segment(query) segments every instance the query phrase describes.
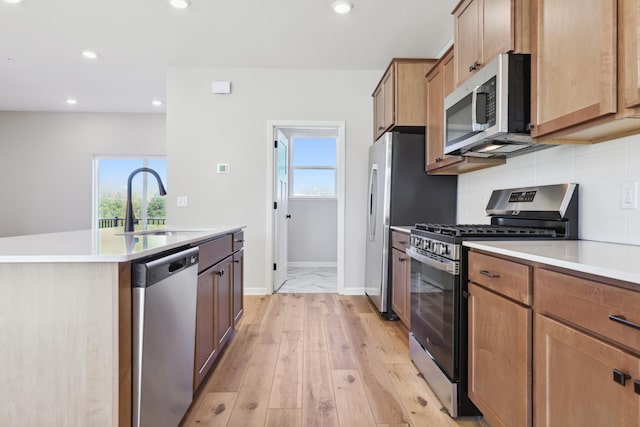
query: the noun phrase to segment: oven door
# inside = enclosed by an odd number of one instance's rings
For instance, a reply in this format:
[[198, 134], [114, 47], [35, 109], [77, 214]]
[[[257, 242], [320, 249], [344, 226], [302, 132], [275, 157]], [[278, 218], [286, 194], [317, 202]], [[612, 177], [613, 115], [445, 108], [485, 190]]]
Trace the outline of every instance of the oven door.
[[405, 251], [411, 258], [411, 275], [410, 279], [411, 293], [411, 329], [416, 339], [428, 352], [433, 360], [448, 377], [452, 381], [458, 381], [459, 367], [456, 361], [457, 352], [454, 345], [457, 341], [458, 330], [457, 315], [460, 288], [459, 283], [459, 262], [433, 255], [429, 256], [418, 252], [410, 247]]

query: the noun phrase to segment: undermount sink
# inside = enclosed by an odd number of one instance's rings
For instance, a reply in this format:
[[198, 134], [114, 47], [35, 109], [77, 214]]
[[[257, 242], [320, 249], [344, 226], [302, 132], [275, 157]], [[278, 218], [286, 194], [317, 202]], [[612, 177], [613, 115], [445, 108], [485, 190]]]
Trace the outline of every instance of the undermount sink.
[[129, 232], [121, 233], [117, 235], [130, 236], [142, 236], [146, 235], [165, 236], [169, 236], [178, 234], [201, 232], [205, 230], [198, 230], [192, 229], [180, 230], [158, 229], [156, 230], [144, 230]]

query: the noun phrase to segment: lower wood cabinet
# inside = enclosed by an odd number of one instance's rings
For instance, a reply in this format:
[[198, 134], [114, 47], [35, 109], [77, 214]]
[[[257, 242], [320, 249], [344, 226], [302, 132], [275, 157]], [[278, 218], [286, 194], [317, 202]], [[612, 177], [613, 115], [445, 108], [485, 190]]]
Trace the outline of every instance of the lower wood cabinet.
[[633, 390], [640, 386], [640, 359], [613, 346], [552, 319], [537, 314], [535, 321], [535, 391], [535, 416], [536, 426], [582, 427], [587, 426], [640, 426], [640, 396]]
[[233, 254], [233, 325], [235, 326], [240, 319], [243, 313], [243, 287], [244, 277], [243, 273], [244, 269], [244, 250], [242, 249]]
[[405, 250], [409, 244], [409, 235], [398, 231], [391, 231], [391, 249], [390, 253], [391, 277], [391, 309], [405, 325], [408, 328], [410, 328], [410, 276], [411, 272], [410, 267], [410, 257], [406, 255]]
[[244, 252], [237, 236], [242, 236], [242, 232], [234, 233], [234, 241], [229, 235], [205, 243], [200, 246], [200, 257], [197, 294], [196, 317], [196, 328], [194, 374], [194, 390], [198, 388], [211, 369], [219, 354], [232, 337], [235, 326], [240, 319], [243, 311], [243, 280]]
[[468, 347], [468, 396], [480, 410], [492, 427], [531, 426], [531, 396], [532, 390], [531, 371], [532, 349], [532, 310], [470, 282], [469, 286]]

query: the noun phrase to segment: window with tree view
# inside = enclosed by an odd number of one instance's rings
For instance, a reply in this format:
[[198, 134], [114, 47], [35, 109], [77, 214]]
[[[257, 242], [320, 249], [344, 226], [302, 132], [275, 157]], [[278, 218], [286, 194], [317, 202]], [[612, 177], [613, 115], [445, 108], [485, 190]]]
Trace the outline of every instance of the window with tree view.
[[[130, 173], [139, 168], [146, 167], [153, 169], [159, 174], [163, 183], [167, 188], [166, 175], [166, 160], [162, 158], [138, 158], [134, 159], [96, 158], [96, 178], [95, 199], [97, 203], [97, 228], [124, 227], [125, 212], [127, 193], [127, 183]], [[166, 196], [160, 196], [156, 179], [148, 173], [138, 173], [132, 180], [132, 203], [136, 220], [135, 229], [149, 229], [165, 224], [166, 216]]]
[[312, 198], [336, 198], [336, 139], [324, 137], [294, 137], [292, 141], [291, 155], [291, 168], [290, 179], [291, 197]]

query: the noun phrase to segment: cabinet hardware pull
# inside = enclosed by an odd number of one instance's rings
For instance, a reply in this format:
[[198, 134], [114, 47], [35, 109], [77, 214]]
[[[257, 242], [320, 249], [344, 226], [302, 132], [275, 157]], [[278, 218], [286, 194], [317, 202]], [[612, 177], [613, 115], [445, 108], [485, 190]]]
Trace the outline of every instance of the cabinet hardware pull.
[[492, 278], [498, 278], [501, 276], [498, 274], [493, 274], [485, 270], [483, 270], [479, 273], [487, 277]]
[[239, 264], [240, 260], [234, 260], [234, 263]]
[[631, 379], [631, 376], [617, 369], [613, 369], [613, 381], [620, 384], [620, 385], [625, 386], [627, 380]]
[[224, 275], [224, 270], [219, 270], [221, 271], [217, 271], [215, 274], [221, 277], [222, 276]]
[[626, 317], [622, 315], [610, 315], [609, 318], [611, 320], [625, 325], [636, 329], [640, 329], [640, 324], [639, 324], [626, 320]]
[[634, 380], [634, 391], [636, 394], [640, 394], [640, 381], [638, 380]]
[[407, 243], [407, 241], [403, 241], [401, 240], [398, 242], [402, 245], [406, 245]]
[[471, 72], [476, 68], [472, 65], [470, 66], [469, 67], [469, 72]]
[[290, 219], [291, 217], [290, 213], [289, 215], [288, 213], [286, 216], [287, 219]]
[[383, 130], [384, 128], [384, 126], [380, 126], [379, 125], [378, 130]]
[[400, 257], [397, 259], [401, 262], [405, 262], [406, 260], [406, 258]]
[[245, 241], [242, 239], [238, 239], [240, 240], [234, 240], [235, 243], [242, 243]]
[[443, 158], [439, 157], [435, 159], [435, 162], [438, 163], [443, 161]]

